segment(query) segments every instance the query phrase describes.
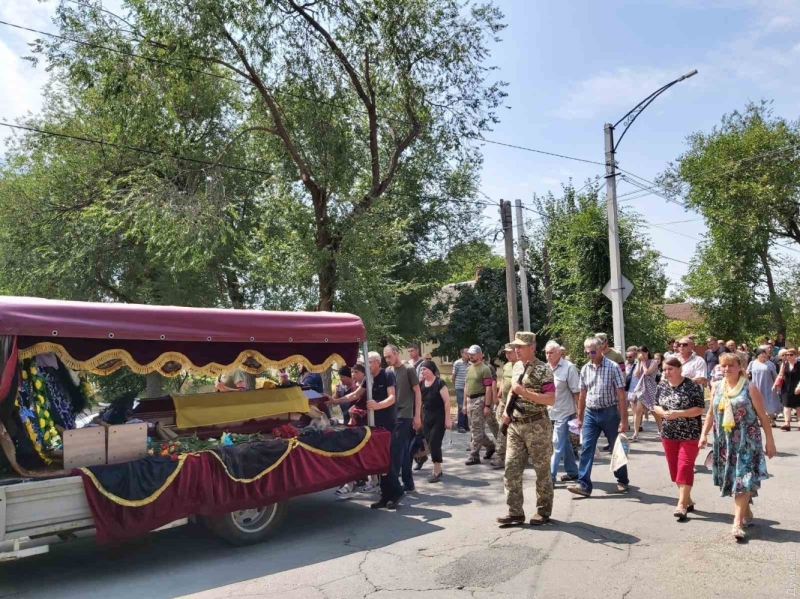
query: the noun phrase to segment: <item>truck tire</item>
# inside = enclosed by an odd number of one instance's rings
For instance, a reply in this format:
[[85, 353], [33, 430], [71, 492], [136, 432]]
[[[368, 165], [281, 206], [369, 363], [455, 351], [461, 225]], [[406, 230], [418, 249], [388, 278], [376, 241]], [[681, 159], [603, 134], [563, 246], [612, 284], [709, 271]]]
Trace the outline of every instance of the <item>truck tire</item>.
[[280, 502], [255, 509], [237, 511], [214, 517], [205, 517], [204, 521], [207, 527], [215, 534], [230, 543], [237, 546], [245, 546], [259, 543], [273, 535], [286, 517], [288, 510], [287, 502]]

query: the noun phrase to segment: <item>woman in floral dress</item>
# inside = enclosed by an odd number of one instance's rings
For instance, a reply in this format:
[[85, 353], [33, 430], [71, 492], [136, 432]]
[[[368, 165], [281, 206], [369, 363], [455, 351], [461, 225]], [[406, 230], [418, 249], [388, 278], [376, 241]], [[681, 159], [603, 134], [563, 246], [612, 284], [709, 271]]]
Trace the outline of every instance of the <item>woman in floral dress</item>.
[[[762, 481], [768, 477], [765, 456], [772, 458], [777, 453], [769, 420], [764, 408], [764, 402], [758, 387], [747, 380], [737, 355], [726, 353], [719, 356], [719, 364], [723, 372], [723, 379], [716, 385], [713, 400], [706, 417], [698, 448], [705, 448], [707, 436], [712, 427], [714, 432], [713, 451], [713, 483], [721, 489], [721, 497], [733, 496], [735, 502], [732, 535], [738, 540], [746, 538], [745, 528], [752, 524], [753, 516], [750, 506], [751, 498], [757, 496]], [[766, 449], [762, 448], [762, 427], [766, 438]]]
[[[659, 368], [659, 362], [651, 357], [649, 349], [645, 346], [637, 347], [638, 353], [637, 360], [632, 379], [631, 388], [629, 395], [630, 400], [635, 403], [633, 435], [629, 441], [638, 441], [640, 428], [645, 414], [653, 410], [655, 404], [657, 383], [656, 379]], [[661, 415], [654, 413], [659, 432], [661, 434]]]

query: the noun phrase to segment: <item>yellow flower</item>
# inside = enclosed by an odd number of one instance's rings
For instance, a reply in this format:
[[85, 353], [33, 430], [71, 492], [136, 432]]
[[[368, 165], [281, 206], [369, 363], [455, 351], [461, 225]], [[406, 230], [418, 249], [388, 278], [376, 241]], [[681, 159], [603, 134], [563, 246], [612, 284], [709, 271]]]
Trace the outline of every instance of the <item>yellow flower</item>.
[[51, 420], [49, 420], [48, 423], [48, 428], [53, 429], [54, 427], [54, 422]]
[[19, 399], [15, 399], [15, 406], [18, 407], [19, 407], [20, 403], [19, 405]]
[[34, 376], [36, 376], [38, 372], [36, 368], [37, 367], [32, 367], [31, 370], [31, 374]]
[[38, 415], [40, 413], [41, 409], [39, 405], [35, 405], [35, 411]]
[[39, 425], [41, 429], [44, 429], [46, 425], [46, 422], [44, 418], [39, 418]]
[[42, 385], [41, 381], [37, 380], [35, 383], [35, 386], [36, 390], [41, 390], [42, 386]]
[[46, 431], [43, 436], [43, 439], [46, 441], [48, 441], [50, 437], [50, 431]]
[[43, 396], [42, 395], [38, 395], [37, 398], [38, 401], [43, 404], [45, 403], [45, 400]]
[[22, 371], [22, 376], [23, 380], [28, 380], [28, 373], [26, 371]]
[[45, 409], [43, 413], [45, 418], [50, 418], [50, 416], [49, 411]]

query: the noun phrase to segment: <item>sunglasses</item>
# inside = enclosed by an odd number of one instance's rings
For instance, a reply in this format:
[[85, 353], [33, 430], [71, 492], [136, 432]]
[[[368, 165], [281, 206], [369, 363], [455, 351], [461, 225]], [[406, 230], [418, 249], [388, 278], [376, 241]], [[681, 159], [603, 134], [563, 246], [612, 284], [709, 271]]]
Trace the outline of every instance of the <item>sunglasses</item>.
[[788, 352], [784, 355], [791, 357], [797, 355], [794, 353], [790, 353]]
[[691, 344], [687, 343], [678, 343], [678, 346], [681, 347], [687, 347]]
[[597, 354], [597, 350], [584, 350], [584, 353], [587, 355], [595, 355]]

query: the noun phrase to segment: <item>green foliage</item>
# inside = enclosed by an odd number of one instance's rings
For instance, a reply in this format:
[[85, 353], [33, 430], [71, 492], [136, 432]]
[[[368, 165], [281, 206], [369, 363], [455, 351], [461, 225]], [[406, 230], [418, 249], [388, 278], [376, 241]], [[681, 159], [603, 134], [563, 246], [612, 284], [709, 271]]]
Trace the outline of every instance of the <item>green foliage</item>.
[[[105, 140], [112, 145], [93, 145], [30, 133], [16, 139], [0, 172], [0, 253], [5, 257], [0, 282], [2, 292], [86, 300], [283, 309], [338, 309], [359, 312], [373, 334], [418, 334], [410, 324], [435, 290], [438, 272], [420, 266], [441, 258], [451, 242], [471, 239], [478, 229], [461, 200], [476, 196], [480, 151], [470, 140], [494, 123], [505, 94], [488, 63], [490, 47], [503, 27], [501, 13], [491, 5], [453, 0], [356, 2], [351, 0], [315, 2], [228, 0], [124, 0], [120, 17], [91, 2], [60, 3], [55, 21], [64, 39], [36, 41], [33, 60], [45, 59], [53, 74], [42, 115], [24, 122], [53, 132]], [[148, 148], [151, 155], [124, 148]]]
[[[537, 242], [530, 248], [530, 259], [534, 272], [543, 272], [543, 248], [547, 247], [554, 307], [551, 324], [545, 329], [550, 336], [566, 346], [575, 359], [581, 360], [580, 350], [586, 337], [596, 332], [606, 332], [612, 337], [612, 320], [609, 300], [601, 292], [610, 277], [607, 216], [605, 203], [599, 200], [597, 188], [591, 187], [583, 194], [576, 194], [574, 187], [568, 185], [559, 199], [552, 194], [534, 198], [539, 212], [543, 214], [542, 222], [532, 237]], [[634, 288], [624, 305], [626, 343], [661, 348], [666, 338], [665, 319], [661, 307], [666, 287], [666, 279], [658, 260], [659, 255], [640, 232], [637, 214], [623, 212], [619, 217], [620, 254], [623, 274], [633, 283]]]
[[[698, 335], [698, 339], [704, 340], [711, 334], [709, 329], [705, 323], [692, 323], [680, 320], [667, 320], [666, 327], [667, 338], [679, 339], [692, 334]], [[739, 337], [739, 343], [744, 339]], [[654, 349], [653, 351], [659, 351]]]
[[786, 326], [782, 300], [778, 293], [777, 273], [782, 265], [773, 252], [780, 241], [800, 242], [800, 121], [791, 122], [774, 116], [768, 102], [750, 103], [742, 111], [723, 116], [721, 123], [708, 133], [698, 132], [689, 136], [687, 149], [660, 179], [662, 184], [677, 191], [687, 188], [686, 205], [704, 215], [709, 231], [706, 241], [700, 245], [685, 283], [687, 292], [715, 335], [740, 339], [752, 339], [768, 330], [783, 331]]
[[[480, 345], [486, 355], [493, 359], [508, 340], [508, 317], [505, 272], [505, 268], [483, 268], [474, 284], [457, 284], [441, 295], [441, 300], [434, 305], [429, 316], [435, 332], [432, 339], [440, 343], [433, 355], [460, 356], [460, 349], [475, 344]], [[535, 332], [541, 331], [546, 315], [539, 281], [528, 273], [531, 325]], [[548, 337], [542, 336], [536, 340], [541, 349], [546, 342]], [[521, 314], [521, 298], [518, 292], [518, 308]]]

